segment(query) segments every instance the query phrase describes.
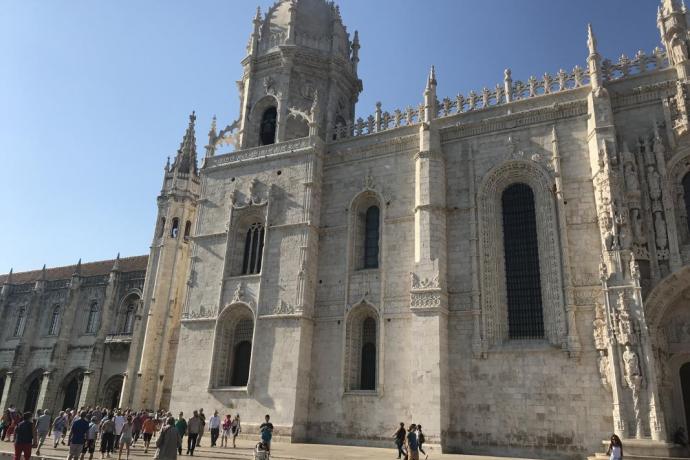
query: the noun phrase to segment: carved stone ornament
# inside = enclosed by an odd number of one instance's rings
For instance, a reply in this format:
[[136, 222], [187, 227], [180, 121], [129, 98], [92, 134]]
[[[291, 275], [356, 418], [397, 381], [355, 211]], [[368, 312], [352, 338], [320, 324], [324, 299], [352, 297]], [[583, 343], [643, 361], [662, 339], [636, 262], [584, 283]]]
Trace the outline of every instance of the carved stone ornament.
[[439, 277], [440, 276], [436, 275], [430, 279], [428, 278], [421, 279], [417, 274], [411, 272], [411, 289], [415, 290], [418, 289], [439, 289]]
[[440, 290], [436, 291], [420, 292], [411, 293], [410, 297], [411, 305], [411, 309], [436, 309], [441, 307], [441, 301], [442, 299]]
[[271, 313], [274, 315], [291, 315], [295, 313], [295, 307], [292, 305], [282, 300], [280, 300], [278, 304], [274, 307]]
[[608, 346], [608, 335], [606, 327], [606, 322], [604, 314], [604, 310], [603, 305], [597, 302], [595, 312], [595, 319], [593, 322], [593, 330], [595, 346], [596, 350], [607, 350]]
[[618, 339], [619, 343], [624, 344], [632, 344], [636, 343], [636, 330], [634, 322], [630, 315], [624, 293], [620, 292], [618, 296], [618, 313], [617, 311]]
[[244, 282], [240, 282], [236, 287], [236, 288], [233, 295], [232, 301], [233, 303], [240, 302], [245, 302], [245, 286]]
[[217, 318], [218, 314], [218, 308], [212, 309], [208, 309], [203, 306], [200, 306], [198, 311], [183, 312], [182, 319], [191, 320], [209, 320]]

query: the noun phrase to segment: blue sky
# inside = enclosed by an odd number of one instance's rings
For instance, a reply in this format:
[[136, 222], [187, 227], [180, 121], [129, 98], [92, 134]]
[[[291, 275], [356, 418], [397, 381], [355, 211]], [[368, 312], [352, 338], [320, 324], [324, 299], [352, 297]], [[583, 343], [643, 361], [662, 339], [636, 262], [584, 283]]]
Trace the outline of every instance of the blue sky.
[[[80, 258], [89, 261], [148, 253], [155, 221], [156, 203], [166, 157], [175, 155], [192, 109], [198, 114], [197, 140], [202, 153], [212, 114], [216, 114], [223, 125], [237, 118], [238, 100], [236, 86], [256, 4], [265, 9], [273, 2], [262, 0], [111, 0], [0, 0], [0, 193], [3, 215], [0, 233], [0, 274], [14, 267], [15, 271], [70, 264]], [[511, 67], [514, 80], [586, 64], [586, 24], [592, 21], [602, 56], [616, 58], [622, 53], [632, 56], [639, 48], [649, 52], [660, 42], [656, 25], [657, 0], [343, 0], [338, 2], [348, 31], [359, 30], [362, 45], [359, 72], [365, 86], [356, 110], [363, 117], [373, 112], [376, 101], [381, 101], [385, 111], [420, 102], [429, 66], [435, 63], [441, 98], [493, 86], [502, 81], [504, 67]]]

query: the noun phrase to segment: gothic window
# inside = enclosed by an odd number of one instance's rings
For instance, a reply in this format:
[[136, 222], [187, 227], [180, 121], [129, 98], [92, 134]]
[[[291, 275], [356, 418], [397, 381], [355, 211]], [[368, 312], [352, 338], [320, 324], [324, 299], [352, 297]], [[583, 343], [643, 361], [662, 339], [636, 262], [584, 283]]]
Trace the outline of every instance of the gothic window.
[[346, 325], [346, 387], [348, 391], [375, 391], [377, 386], [377, 362], [378, 348], [377, 331], [378, 327], [375, 310], [371, 306], [364, 304], [354, 307], [348, 318]]
[[506, 188], [502, 195], [503, 230], [508, 317], [508, 334], [511, 339], [540, 339], [544, 337], [544, 327], [540, 277], [539, 254], [534, 196], [531, 188], [527, 184], [517, 183]]
[[172, 222], [172, 224], [170, 236], [173, 238], [177, 238], [179, 230], [179, 220], [178, 218], [174, 218]]
[[270, 107], [265, 110], [262, 116], [260, 127], [260, 145], [265, 145], [274, 144], [276, 140], [277, 116], [277, 111], [276, 107]]
[[129, 303], [126, 310], [125, 315], [123, 326], [123, 334], [132, 334], [134, 325], [136, 306], [134, 303]]
[[191, 221], [187, 220], [189, 221], [186, 221], [184, 235], [184, 240], [188, 240], [190, 238], [191, 232]]
[[242, 272], [243, 275], [260, 273], [261, 269], [264, 240], [264, 226], [260, 223], [254, 223], [248, 228], [245, 239]]
[[87, 320], [86, 333], [89, 334], [96, 333], [98, 325], [99, 310], [97, 302], [92, 302], [89, 309]]
[[24, 326], [26, 318], [26, 307], [20, 307], [18, 311], [17, 317], [14, 330], [13, 337], [19, 337], [23, 334]]
[[160, 226], [158, 230], [158, 237], [162, 237], [164, 233], [166, 221], [165, 217], [162, 217], [160, 221]]
[[682, 178], [683, 196], [685, 204], [686, 218], [689, 231], [690, 229], [690, 173], [688, 173]]
[[379, 216], [380, 212], [378, 206], [370, 206], [367, 210], [365, 216], [364, 247], [364, 268], [378, 268], [379, 264]]
[[51, 320], [48, 332], [48, 335], [54, 336], [58, 334], [60, 325], [60, 315], [61, 313], [60, 306], [54, 306], [52, 313]]
[[231, 307], [222, 313], [219, 319], [216, 334], [215, 354], [214, 362], [218, 363], [214, 373], [213, 386], [218, 387], [244, 387], [248, 385], [250, 371], [254, 326], [253, 313], [247, 306], [239, 304]]

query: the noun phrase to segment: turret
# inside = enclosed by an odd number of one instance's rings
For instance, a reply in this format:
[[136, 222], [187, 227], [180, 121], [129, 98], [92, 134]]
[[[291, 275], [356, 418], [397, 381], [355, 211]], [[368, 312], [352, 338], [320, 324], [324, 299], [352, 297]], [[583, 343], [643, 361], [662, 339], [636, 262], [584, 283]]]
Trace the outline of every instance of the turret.
[[669, 63], [678, 69], [679, 78], [684, 80], [688, 78], [689, 52], [689, 41], [687, 17], [687, 11], [684, 5], [675, 0], [662, 0], [657, 15], [657, 23], [660, 33], [662, 42], [667, 51]]

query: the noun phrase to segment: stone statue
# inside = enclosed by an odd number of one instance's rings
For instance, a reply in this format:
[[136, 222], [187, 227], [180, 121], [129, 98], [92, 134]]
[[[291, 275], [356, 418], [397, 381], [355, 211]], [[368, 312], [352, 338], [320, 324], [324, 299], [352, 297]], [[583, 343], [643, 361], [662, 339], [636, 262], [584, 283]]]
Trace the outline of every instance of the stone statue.
[[638, 244], [644, 244], [644, 237], [642, 229], [642, 220], [640, 214], [640, 210], [635, 208], [631, 210], [631, 225], [633, 236], [633, 241]]
[[643, 435], [642, 421], [640, 411], [640, 392], [642, 380], [642, 376], [637, 353], [633, 351], [630, 344], [626, 344], [625, 350], [623, 356], [625, 380], [632, 393], [633, 405], [633, 410], [635, 419], [636, 431], [636, 437], [640, 439]]
[[624, 170], [626, 185], [629, 192], [639, 192], [639, 180], [637, 176], [637, 172], [635, 167], [633, 163], [626, 163]]
[[596, 308], [595, 319], [593, 322], [593, 330], [595, 346], [596, 350], [606, 350], [608, 346], [608, 339], [606, 329], [606, 323], [603, 310], [603, 306], [597, 303]]
[[655, 201], [658, 201], [661, 197], [661, 190], [660, 177], [658, 173], [653, 166], [649, 165], [647, 169], [648, 170], [647, 175], [649, 188], [650, 198]]
[[667, 248], [668, 241], [666, 228], [666, 224], [663, 217], [661, 212], [654, 213], [654, 222], [656, 233], [656, 243], [658, 249], [663, 250]]
[[616, 216], [616, 223], [618, 228], [618, 232], [620, 244], [620, 248], [625, 249], [629, 249], [632, 242], [632, 238], [628, 229], [628, 221], [624, 213], [622, 213]]
[[618, 304], [618, 331], [619, 335], [618, 339], [620, 344], [630, 344], [636, 342], [635, 330], [633, 321], [630, 315], [626, 301], [624, 292], [619, 292], [617, 304]]
[[598, 354], [597, 358], [598, 364], [598, 368], [602, 385], [608, 388], [610, 384], [609, 376], [610, 366], [609, 360], [605, 350], [598, 350]]

